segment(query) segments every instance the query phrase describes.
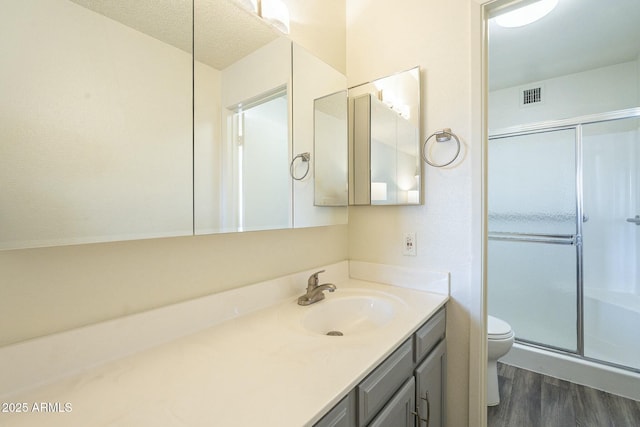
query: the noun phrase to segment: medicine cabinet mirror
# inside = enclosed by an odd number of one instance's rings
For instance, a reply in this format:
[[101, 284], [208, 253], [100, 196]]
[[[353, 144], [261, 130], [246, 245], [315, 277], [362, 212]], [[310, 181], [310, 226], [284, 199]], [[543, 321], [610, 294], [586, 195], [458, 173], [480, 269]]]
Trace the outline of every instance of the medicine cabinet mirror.
[[[289, 163], [296, 153], [313, 151], [313, 99], [346, 88], [346, 78], [250, 12], [231, 0], [166, 1], [154, 2], [94, 0], [49, 0], [39, 1], [2, 2], [0, 9], [0, 48], [5, 66], [0, 68], [0, 202], [0, 249], [9, 249], [264, 229], [316, 226], [346, 222], [346, 209], [313, 206], [313, 174], [299, 183], [289, 176]], [[330, 80], [314, 90], [291, 86], [294, 78], [311, 86], [310, 71]]]
[[422, 203], [421, 175], [422, 165], [420, 151], [420, 74], [419, 66], [412, 69], [364, 84], [349, 88], [349, 147], [350, 163], [349, 184], [352, 189], [349, 199], [351, 205], [416, 205]]

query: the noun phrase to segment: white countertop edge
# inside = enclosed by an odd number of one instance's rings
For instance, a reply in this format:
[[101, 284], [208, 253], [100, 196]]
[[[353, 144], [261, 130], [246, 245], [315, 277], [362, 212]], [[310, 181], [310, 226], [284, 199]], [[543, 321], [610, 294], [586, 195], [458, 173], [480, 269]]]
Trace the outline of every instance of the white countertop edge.
[[[240, 317], [279, 303], [303, 293], [310, 274], [321, 269], [327, 270], [321, 276], [322, 282], [343, 282], [355, 274], [357, 279], [377, 282], [437, 293], [446, 287], [448, 296], [448, 274], [423, 271], [412, 271], [406, 268], [369, 263], [341, 261], [337, 263], [226, 291], [152, 310], [6, 346], [0, 348], [0, 366], [15, 366], [15, 369], [0, 369], [0, 399], [46, 385], [87, 370], [202, 330], [234, 318]], [[15, 364], [16, 359], [20, 361], [19, 368]]]

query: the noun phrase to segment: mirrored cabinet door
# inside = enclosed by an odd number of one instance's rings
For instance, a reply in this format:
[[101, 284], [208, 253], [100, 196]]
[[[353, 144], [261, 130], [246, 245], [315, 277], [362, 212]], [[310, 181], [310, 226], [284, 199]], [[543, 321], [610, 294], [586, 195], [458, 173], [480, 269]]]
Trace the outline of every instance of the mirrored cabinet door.
[[0, 48], [3, 64], [0, 70], [0, 249], [7, 249], [184, 235], [192, 235], [192, 57], [191, 53], [192, 7], [190, 2], [171, 2], [161, 9], [149, 1], [25, 0], [2, 2], [0, 6]]
[[[346, 223], [346, 207], [314, 207], [314, 99], [346, 89], [346, 78], [258, 16], [231, 0], [166, 1], [142, 2], [134, 0], [26, 0], [0, 3], [0, 48], [5, 66], [0, 69], [0, 201], [0, 250], [9, 249], [214, 233], [316, 226]], [[294, 180], [289, 173], [292, 159], [301, 152], [311, 153], [307, 166], [309, 174], [301, 181]], [[334, 162], [346, 162], [346, 155], [336, 152]]]
[[422, 203], [422, 165], [420, 153], [420, 71], [417, 67], [410, 70], [379, 79], [369, 83], [349, 88], [349, 103], [350, 173], [349, 177], [350, 193], [350, 204], [359, 205], [416, 205]]
[[288, 168], [292, 147], [290, 124], [291, 108], [291, 41], [275, 29], [259, 19], [255, 14], [230, 1], [209, 1], [195, 2], [194, 44], [194, 234], [208, 234], [284, 228], [292, 227], [292, 208], [291, 185]]
[[[314, 143], [314, 99], [346, 89], [346, 77], [248, 11], [231, 2], [226, 3], [227, 11], [208, 11], [212, 4], [197, 2], [195, 14], [195, 141], [194, 176], [195, 234], [201, 234], [344, 224], [347, 220], [346, 207], [319, 207], [314, 205], [314, 184], [316, 177]], [[334, 142], [343, 146], [342, 151], [331, 151], [332, 162], [341, 165], [341, 170], [331, 170], [333, 174], [346, 174], [346, 132], [341, 141]], [[229, 49], [229, 40], [238, 41], [238, 49]], [[344, 178], [343, 192], [347, 192], [347, 182]], [[346, 111], [342, 118], [346, 123]]]

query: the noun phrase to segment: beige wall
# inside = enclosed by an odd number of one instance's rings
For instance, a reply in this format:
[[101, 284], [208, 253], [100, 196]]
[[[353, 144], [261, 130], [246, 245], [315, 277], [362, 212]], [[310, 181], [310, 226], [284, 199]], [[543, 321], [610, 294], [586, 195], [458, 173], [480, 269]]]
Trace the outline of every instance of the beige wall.
[[0, 251], [0, 346], [177, 302], [347, 259], [347, 234], [346, 225], [329, 227], [145, 240], [6, 251]]
[[[379, 2], [367, 0], [348, 0], [347, 5], [347, 73], [349, 87], [418, 65], [421, 67], [422, 101], [421, 122], [423, 139], [436, 130], [448, 127], [461, 138], [463, 147], [460, 158], [450, 167], [441, 170], [426, 166], [425, 181], [425, 205], [416, 207], [358, 207], [349, 209], [349, 259], [433, 269], [451, 272], [451, 290], [452, 300], [448, 306], [448, 426], [480, 425], [478, 388], [481, 381], [470, 379], [470, 372], [477, 376], [478, 367], [468, 356], [479, 351], [470, 347], [472, 329], [476, 335], [478, 326], [471, 320], [479, 317], [483, 298], [482, 283], [478, 277], [480, 249], [477, 238], [479, 222], [473, 220], [480, 206], [479, 195], [474, 179], [479, 177], [480, 170], [474, 163], [479, 141], [473, 136], [475, 132], [472, 111], [475, 93], [472, 88], [472, 39], [479, 34], [472, 32], [471, 12], [479, 20], [479, 6], [469, 0], [401, 0], [393, 2]], [[417, 232], [417, 257], [403, 256], [401, 250], [402, 232]], [[477, 388], [470, 391], [470, 384]]]

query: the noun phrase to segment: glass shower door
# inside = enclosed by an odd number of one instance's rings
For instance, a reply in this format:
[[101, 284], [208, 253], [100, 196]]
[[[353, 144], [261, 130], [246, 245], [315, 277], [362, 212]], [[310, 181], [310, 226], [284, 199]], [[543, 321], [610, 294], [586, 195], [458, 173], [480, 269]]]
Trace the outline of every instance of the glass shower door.
[[508, 322], [514, 330], [517, 339], [573, 352], [577, 352], [578, 256], [580, 238], [578, 234], [577, 211], [576, 129], [569, 129], [539, 132], [500, 137], [490, 137], [488, 153], [489, 171], [488, 182], [489, 232], [488, 253], [489, 313]]
[[584, 125], [582, 131], [583, 143], [584, 211], [588, 218], [583, 227], [584, 243], [584, 326], [585, 356], [591, 358], [640, 370], [640, 273], [638, 260], [640, 256], [640, 198], [640, 118], [630, 118], [620, 120]]

